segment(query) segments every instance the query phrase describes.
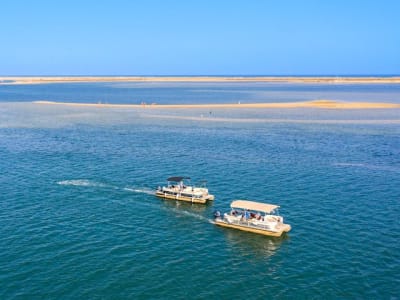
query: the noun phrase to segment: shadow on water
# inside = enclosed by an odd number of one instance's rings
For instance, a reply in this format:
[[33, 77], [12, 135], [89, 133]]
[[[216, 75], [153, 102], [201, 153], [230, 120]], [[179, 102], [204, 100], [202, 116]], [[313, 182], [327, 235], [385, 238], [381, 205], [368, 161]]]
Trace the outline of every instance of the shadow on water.
[[272, 237], [255, 234], [227, 228], [218, 227], [218, 229], [222, 231], [229, 247], [242, 255], [246, 256], [255, 254], [260, 258], [267, 258], [273, 256], [279, 250], [283, 243], [289, 240], [289, 236], [286, 234], [284, 234], [280, 237]]

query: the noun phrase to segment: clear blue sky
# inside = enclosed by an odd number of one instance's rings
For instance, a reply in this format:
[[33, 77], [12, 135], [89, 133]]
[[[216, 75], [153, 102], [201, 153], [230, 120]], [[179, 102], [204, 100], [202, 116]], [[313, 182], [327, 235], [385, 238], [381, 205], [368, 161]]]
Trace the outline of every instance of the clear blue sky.
[[87, 0], [31, 0], [3, 0], [0, 6], [0, 75], [225, 75], [305, 75], [328, 74], [337, 75], [366, 74], [400, 74], [400, 1], [322, 1], [214, 0], [182, 1], [128, 0], [97, 1]]

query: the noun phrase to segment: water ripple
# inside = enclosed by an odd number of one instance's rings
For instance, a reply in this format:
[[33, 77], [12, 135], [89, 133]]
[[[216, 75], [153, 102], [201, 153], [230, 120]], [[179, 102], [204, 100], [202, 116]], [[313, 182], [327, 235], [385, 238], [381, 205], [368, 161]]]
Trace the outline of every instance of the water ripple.
[[[8, 105], [7, 109], [17, 122], [29, 123], [28, 127], [13, 127], [5, 120], [0, 131], [0, 184], [2, 191], [0, 198], [0, 299], [41, 298], [137, 298], [162, 299], [166, 297], [198, 299], [233, 298], [336, 298], [394, 299], [400, 292], [398, 282], [400, 259], [398, 248], [400, 237], [399, 143], [397, 126], [392, 124], [329, 124], [204, 122], [142, 118], [136, 113], [90, 110], [79, 116], [79, 111], [25, 107]], [[294, 229], [281, 240], [218, 227], [212, 224], [213, 210], [228, 211], [230, 202], [238, 197], [274, 203], [281, 206], [280, 212]], [[158, 199], [153, 190], [172, 174], [186, 174], [198, 180], [207, 179], [210, 191], [217, 196], [208, 206]], [[228, 112], [220, 117], [235, 118], [269, 117], [294, 119], [311, 117], [302, 111], [282, 112], [243, 112], [243, 116]], [[314, 120], [328, 118], [332, 120], [343, 118], [354, 119], [361, 116], [359, 112], [315, 112]], [[385, 119], [383, 112], [379, 112], [379, 118]], [[44, 126], [53, 123], [58, 126]]]

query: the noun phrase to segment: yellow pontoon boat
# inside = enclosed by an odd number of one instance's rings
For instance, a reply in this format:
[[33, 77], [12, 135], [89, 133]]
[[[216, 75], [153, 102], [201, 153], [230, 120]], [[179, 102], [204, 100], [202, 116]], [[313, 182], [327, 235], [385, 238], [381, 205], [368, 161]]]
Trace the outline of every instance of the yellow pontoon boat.
[[214, 214], [215, 220], [215, 224], [221, 226], [264, 235], [278, 237], [282, 235], [282, 234], [291, 230], [291, 225], [283, 223], [283, 217], [278, 215], [276, 211], [280, 206], [270, 204], [266, 204], [258, 202], [243, 200], [236, 200], [231, 203], [231, 211], [228, 213], [224, 213], [223, 217], [218, 211]]

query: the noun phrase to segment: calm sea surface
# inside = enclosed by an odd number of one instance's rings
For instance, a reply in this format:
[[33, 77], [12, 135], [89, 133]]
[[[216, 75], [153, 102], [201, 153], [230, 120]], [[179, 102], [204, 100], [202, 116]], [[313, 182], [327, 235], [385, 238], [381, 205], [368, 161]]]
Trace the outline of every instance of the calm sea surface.
[[[348, 111], [315, 109], [224, 110], [194, 109], [169, 110], [157, 109], [84, 108], [40, 105], [28, 102], [34, 100], [124, 103], [183, 103], [297, 101], [320, 99], [393, 102], [400, 103], [399, 85], [306, 85], [251, 83], [247, 84], [183, 83], [100, 83], [102, 84], [0, 85], [0, 299], [264, 299], [268, 298], [287, 299], [399, 299], [400, 293], [400, 110], [352, 110]], [[281, 205], [280, 212], [293, 230], [283, 238], [270, 238], [218, 227], [211, 223], [214, 210], [226, 211], [232, 199], [250, 199]], [[160, 200], [152, 195], [154, 189], [172, 175], [191, 176], [194, 183], [206, 178], [211, 193], [216, 195], [215, 203], [205, 206]]]
[[110, 82], [108, 83], [65, 83], [22, 85], [0, 85], [0, 101], [25, 102], [39, 100], [101, 103], [129, 103], [138, 104], [143, 102], [163, 104], [200, 103], [227, 103], [282, 102], [305, 101], [322, 99], [349, 101], [400, 102], [400, 84], [308, 84], [249, 82], [245, 83], [235, 82], [141, 82]]

